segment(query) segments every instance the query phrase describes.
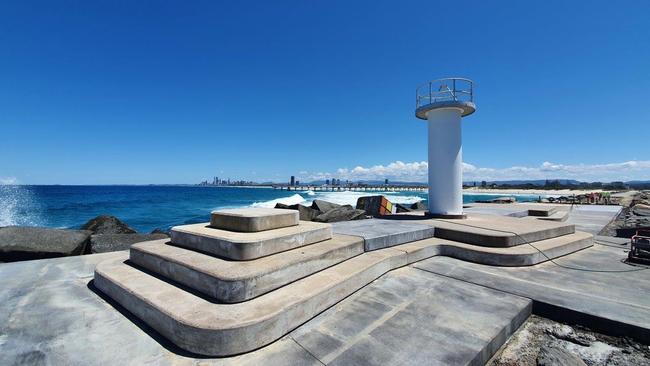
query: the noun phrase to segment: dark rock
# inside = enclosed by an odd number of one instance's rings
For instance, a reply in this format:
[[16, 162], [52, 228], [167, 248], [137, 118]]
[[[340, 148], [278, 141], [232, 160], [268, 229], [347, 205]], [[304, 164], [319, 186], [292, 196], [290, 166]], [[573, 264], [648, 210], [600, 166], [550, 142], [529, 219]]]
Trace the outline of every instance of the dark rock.
[[315, 217], [313, 221], [322, 222], [328, 222], [326, 223], [345, 221], [364, 219], [366, 218], [366, 211], [358, 209], [354, 209], [351, 205], [345, 205], [334, 209], [330, 210]]
[[52, 229], [32, 227], [21, 227], [11, 226], [9, 227], [0, 228], [0, 261], [5, 262], [49, 258], [79, 255], [83, 254], [86, 250], [89, 244], [91, 232], [84, 230], [68, 230]]
[[396, 208], [397, 206], [397, 211], [395, 212], [400, 213], [409, 212], [411, 211], [410, 208], [407, 207], [401, 204], [395, 204]]
[[307, 221], [312, 221], [318, 216], [322, 214], [322, 211], [315, 209], [314, 208], [302, 205], [298, 205], [300, 220]]
[[150, 234], [164, 234], [169, 236], [169, 230], [163, 230], [159, 228], [155, 228], [157, 229], [152, 230]]
[[341, 207], [341, 205], [336, 204], [320, 200], [314, 200], [312, 204], [311, 208], [318, 210], [324, 213], [325, 213], [331, 210]]
[[290, 205], [286, 205], [281, 203], [277, 203], [275, 208], [299, 210], [299, 220], [306, 221], [313, 221], [315, 217], [323, 213], [321, 211], [310, 207], [298, 204]]
[[427, 210], [428, 208], [426, 204], [422, 201], [418, 201], [418, 202], [412, 204], [410, 208], [413, 210]]
[[587, 366], [582, 359], [576, 355], [564, 349], [552, 344], [547, 344], [542, 346], [537, 358], [537, 365], [540, 366]]
[[136, 231], [115, 217], [107, 215], [102, 215], [88, 221], [88, 222], [81, 227], [82, 230], [89, 230], [96, 234], [123, 234], [136, 233]]
[[124, 250], [128, 250], [132, 244], [141, 242], [168, 238], [168, 235], [160, 233], [152, 234], [134, 234], [99, 234], [91, 236], [90, 245], [90, 253], [103, 253]]
[[632, 207], [632, 211], [635, 215], [642, 216], [650, 216], [650, 205], [642, 204], [644, 203], [641, 203], [637, 204]]

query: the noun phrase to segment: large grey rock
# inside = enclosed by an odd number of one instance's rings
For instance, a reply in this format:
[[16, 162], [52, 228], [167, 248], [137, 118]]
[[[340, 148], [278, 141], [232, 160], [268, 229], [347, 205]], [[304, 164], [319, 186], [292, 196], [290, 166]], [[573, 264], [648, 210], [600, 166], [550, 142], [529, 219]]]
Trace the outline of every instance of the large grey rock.
[[341, 205], [320, 200], [316, 199], [317, 200], [314, 200], [311, 207], [324, 213], [337, 208], [341, 207]]
[[113, 216], [106, 215], [102, 215], [97, 217], [90, 220], [81, 227], [82, 230], [90, 230], [94, 234], [123, 234], [136, 233], [136, 231], [123, 222], [117, 218]]
[[287, 205], [278, 202], [274, 208], [285, 209], [299, 210], [299, 219], [303, 221], [313, 221], [318, 215], [322, 214], [322, 212], [314, 208], [302, 205], [301, 204]]
[[214, 211], [211, 214], [210, 226], [219, 229], [240, 232], [258, 232], [299, 225], [299, 214], [292, 210], [269, 208], [241, 208], [239, 209], [233, 209]]
[[558, 346], [550, 344], [546, 344], [541, 348], [537, 358], [537, 366], [587, 366], [580, 357]]
[[426, 204], [422, 201], [418, 201], [418, 202], [412, 204], [410, 208], [414, 210], [427, 210], [428, 208]]
[[635, 215], [644, 216], [650, 216], [650, 205], [640, 203], [635, 205], [632, 208], [632, 210]]
[[314, 218], [314, 221], [320, 222], [324, 222], [328, 223], [346, 221], [357, 220], [366, 218], [366, 213], [364, 210], [356, 209], [349, 205], [345, 205], [328, 211]]
[[148, 241], [164, 239], [169, 238], [169, 236], [163, 233], [147, 234], [139, 234], [106, 234], [92, 235], [90, 242], [90, 253], [103, 253], [124, 250], [128, 250], [132, 244]]
[[79, 255], [84, 253], [88, 245], [91, 232], [84, 230], [65, 230], [30, 227], [21, 227], [12, 226], [0, 228], [0, 261], [5, 262], [49, 258]]

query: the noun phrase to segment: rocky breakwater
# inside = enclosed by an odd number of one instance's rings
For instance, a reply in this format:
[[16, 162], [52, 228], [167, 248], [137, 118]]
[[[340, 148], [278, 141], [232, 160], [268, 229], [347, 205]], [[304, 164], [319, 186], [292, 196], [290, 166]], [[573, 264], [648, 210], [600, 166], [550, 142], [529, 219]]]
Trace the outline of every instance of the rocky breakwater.
[[364, 219], [368, 219], [374, 217], [380, 218], [389, 216], [395, 214], [408, 212], [426, 210], [426, 205], [421, 202], [416, 203], [407, 207], [403, 205], [391, 203], [386, 197], [379, 195], [375, 196], [366, 196], [358, 198], [355, 208], [351, 205], [341, 205], [317, 199], [309, 206], [299, 204], [289, 205], [280, 203], [276, 204], [275, 208], [286, 209], [291, 209], [299, 211], [300, 220], [305, 221], [311, 221], [329, 223]]
[[604, 235], [629, 238], [636, 234], [637, 230], [641, 229], [646, 230], [650, 230], [650, 191], [639, 191], [635, 192], [630, 192], [620, 203], [623, 207], [620, 213], [616, 219], [601, 231], [601, 235]]
[[129, 249], [132, 244], [139, 242], [168, 238], [166, 234], [160, 232], [148, 234], [138, 233], [115, 217], [103, 215], [90, 220], [78, 230], [66, 229], [54, 229], [35, 227], [23, 227], [13, 226], [0, 228], [0, 262], [8, 262], [72, 256], [95, 253], [102, 253]]
[[287, 205], [279, 203], [274, 207], [276, 208], [299, 210], [300, 220], [305, 221], [311, 221], [328, 223], [355, 220], [364, 219], [368, 218], [366, 211], [361, 209], [356, 209], [350, 205], [342, 205], [320, 200], [314, 200], [311, 206], [307, 206], [298, 204], [292, 205]]

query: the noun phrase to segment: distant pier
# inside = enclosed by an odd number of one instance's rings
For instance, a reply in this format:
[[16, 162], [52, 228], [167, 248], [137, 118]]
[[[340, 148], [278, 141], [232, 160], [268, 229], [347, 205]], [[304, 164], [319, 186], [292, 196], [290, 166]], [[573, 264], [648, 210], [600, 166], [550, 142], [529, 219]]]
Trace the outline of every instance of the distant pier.
[[342, 185], [291, 185], [286, 184], [282, 185], [273, 185], [272, 187], [275, 189], [291, 191], [359, 191], [363, 192], [368, 191], [393, 191], [397, 192], [406, 191], [427, 191], [428, 187], [424, 185], [367, 185], [362, 186]]

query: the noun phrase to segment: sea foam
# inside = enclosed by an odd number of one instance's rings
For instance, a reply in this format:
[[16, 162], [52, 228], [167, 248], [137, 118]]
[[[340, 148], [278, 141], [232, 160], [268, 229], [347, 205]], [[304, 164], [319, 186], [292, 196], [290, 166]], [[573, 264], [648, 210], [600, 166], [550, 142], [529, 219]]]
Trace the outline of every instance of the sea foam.
[[253, 207], [258, 207], [271, 208], [275, 207], [277, 203], [288, 205], [301, 204], [307, 201], [299, 194], [295, 194], [288, 197], [279, 198], [267, 201], [260, 202], [256, 202], [251, 205]]

